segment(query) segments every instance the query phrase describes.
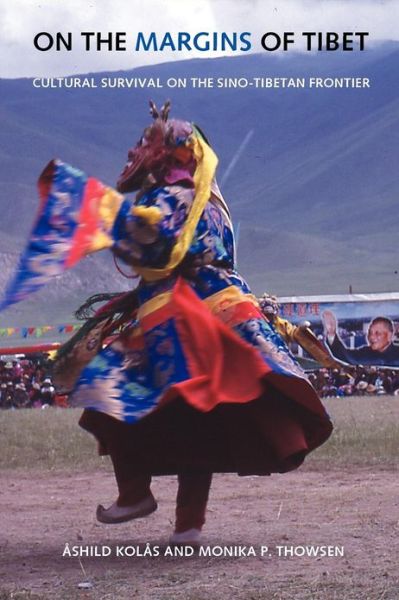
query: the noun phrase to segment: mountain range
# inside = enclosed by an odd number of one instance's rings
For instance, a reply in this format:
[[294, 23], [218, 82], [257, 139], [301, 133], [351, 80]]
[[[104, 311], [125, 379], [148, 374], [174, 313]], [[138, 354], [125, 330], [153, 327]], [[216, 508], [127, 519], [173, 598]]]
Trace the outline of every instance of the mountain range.
[[[173, 116], [195, 121], [206, 133], [219, 157], [218, 178], [236, 224], [239, 268], [257, 294], [267, 291], [281, 295], [348, 293], [349, 289], [359, 293], [399, 290], [399, 262], [398, 255], [399, 219], [398, 199], [399, 191], [399, 85], [398, 81], [399, 43], [386, 43], [364, 52], [342, 53], [321, 52], [280, 56], [267, 53], [224, 58], [187, 60], [120, 72], [94, 74], [97, 80], [102, 77], [180, 78], [203, 77], [368, 77], [371, 87], [358, 89], [259, 88], [165, 89], [34, 89], [31, 79], [0, 79], [0, 112], [3, 125], [0, 134], [0, 209], [0, 285], [4, 287], [14, 268], [33, 222], [37, 204], [36, 179], [47, 162], [56, 156], [113, 185], [126, 160], [127, 149], [135, 143], [147, 122], [148, 98], [160, 104], [170, 97]], [[119, 275], [107, 255], [86, 258], [80, 266], [60, 278], [30, 300], [8, 309], [0, 319], [5, 325], [33, 325], [68, 319], [76, 305], [90, 293], [126, 289], [133, 283]]]

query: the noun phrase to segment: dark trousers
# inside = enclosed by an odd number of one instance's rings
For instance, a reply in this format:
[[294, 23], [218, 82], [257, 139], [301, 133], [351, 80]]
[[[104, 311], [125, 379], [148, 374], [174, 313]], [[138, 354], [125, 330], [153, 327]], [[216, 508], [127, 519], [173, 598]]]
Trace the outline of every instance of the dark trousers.
[[[178, 474], [178, 490], [176, 500], [176, 515], [175, 532], [182, 532], [192, 528], [201, 529], [205, 522], [205, 517], [207, 504], [212, 478], [212, 474], [207, 472], [183, 472]], [[139, 502], [150, 495], [151, 475], [143, 474], [130, 475], [125, 464], [121, 462], [118, 458], [111, 454], [117, 483], [119, 492], [117, 503], [120, 506], [129, 506]]]

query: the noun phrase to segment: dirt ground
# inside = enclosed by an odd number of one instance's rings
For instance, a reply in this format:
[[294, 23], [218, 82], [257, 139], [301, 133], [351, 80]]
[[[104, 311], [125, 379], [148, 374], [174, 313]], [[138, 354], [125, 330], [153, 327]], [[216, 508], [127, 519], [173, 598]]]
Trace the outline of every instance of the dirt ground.
[[[84, 473], [2, 472], [0, 476], [1, 527], [0, 532], [0, 600], [45, 598], [130, 599], [247, 599], [397, 600], [399, 596], [399, 496], [397, 471], [372, 469], [319, 472], [302, 469], [293, 473], [265, 478], [219, 475], [215, 476], [204, 535], [203, 555], [197, 549], [192, 556], [168, 556], [168, 536], [172, 531], [176, 482], [173, 477], [155, 478], [153, 491], [159, 502], [159, 510], [146, 519], [119, 525], [103, 525], [96, 522], [94, 514], [97, 503], [110, 504], [116, 494], [113, 479], [109, 473]], [[104, 555], [89, 557], [68, 556], [67, 548], [73, 553], [73, 546]], [[242, 556], [226, 556], [230, 551]], [[322, 556], [328, 552], [339, 556]], [[319, 556], [307, 556], [310, 551]]]

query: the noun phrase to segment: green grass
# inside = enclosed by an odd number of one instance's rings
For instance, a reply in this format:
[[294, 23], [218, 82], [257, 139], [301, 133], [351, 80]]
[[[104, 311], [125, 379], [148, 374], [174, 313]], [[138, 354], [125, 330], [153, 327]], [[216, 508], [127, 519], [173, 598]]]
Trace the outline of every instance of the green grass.
[[109, 460], [99, 458], [97, 452], [97, 445], [94, 437], [81, 429], [77, 424], [82, 411], [78, 409], [65, 409], [49, 408], [44, 410], [34, 409], [24, 409], [0, 412], [0, 469], [14, 468], [46, 470], [84, 469], [90, 470], [101, 465], [108, 465]]
[[[105, 468], [109, 468], [109, 458], [101, 459], [97, 456], [96, 443], [93, 437], [79, 428], [77, 423], [81, 412], [79, 409], [58, 409], [36, 410], [0, 411], [0, 469], [25, 469], [61, 470], [70, 469], [90, 470], [101, 465]], [[335, 429], [329, 441], [313, 453], [306, 462], [307, 468], [314, 469], [323, 468], [327, 462], [330, 468], [354, 465], [367, 467], [373, 465], [390, 468], [398, 464], [399, 448], [399, 397], [358, 397], [341, 399], [328, 399], [325, 403], [334, 423]]]
[[327, 462], [331, 469], [335, 466], [339, 467], [352, 466], [366, 467], [376, 465], [383, 467], [391, 468], [398, 465], [399, 449], [399, 397], [357, 397], [340, 399], [334, 398], [325, 400], [324, 404], [334, 423], [334, 431], [329, 440], [309, 457], [306, 463], [308, 468], [324, 468]]

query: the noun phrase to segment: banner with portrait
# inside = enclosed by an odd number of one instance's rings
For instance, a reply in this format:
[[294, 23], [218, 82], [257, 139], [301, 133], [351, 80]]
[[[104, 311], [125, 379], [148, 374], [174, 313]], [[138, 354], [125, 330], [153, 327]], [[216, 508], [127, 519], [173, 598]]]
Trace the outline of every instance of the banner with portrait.
[[280, 316], [296, 325], [308, 324], [318, 339], [323, 342], [333, 358], [341, 363], [351, 365], [375, 366], [399, 369], [399, 293], [389, 293], [385, 294], [361, 294], [325, 296], [283, 297], [279, 298]]

